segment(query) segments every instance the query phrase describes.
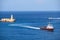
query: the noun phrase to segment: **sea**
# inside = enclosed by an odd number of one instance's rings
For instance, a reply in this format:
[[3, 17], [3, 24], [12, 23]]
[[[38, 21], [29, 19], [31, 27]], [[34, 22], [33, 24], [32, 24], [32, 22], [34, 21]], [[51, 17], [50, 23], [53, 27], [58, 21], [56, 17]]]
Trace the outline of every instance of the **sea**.
[[[59, 18], [60, 16], [60, 12], [58, 11], [20, 11], [14, 12], [16, 11], [12, 11], [6, 12], [8, 11], [4, 12], [6, 11], [2, 12], [0, 12], [0, 19], [5, 18], [10, 18], [11, 14], [14, 16], [15, 21], [13, 22], [0, 22], [0, 40], [60, 40], [60, 19], [47, 19], [50, 17], [55, 18]], [[54, 29], [54, 31], [53, 32], [46, 30], [41, 30], [40, 27], [47, 26], [49, 23], [53, 25]]]

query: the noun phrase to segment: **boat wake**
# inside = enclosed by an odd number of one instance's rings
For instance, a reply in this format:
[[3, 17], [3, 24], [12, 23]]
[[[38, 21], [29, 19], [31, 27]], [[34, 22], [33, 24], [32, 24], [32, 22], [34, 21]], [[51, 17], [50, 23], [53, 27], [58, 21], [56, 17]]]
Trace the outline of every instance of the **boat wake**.
[[39, 27], [27, 26], [28, 25], [18, 24], [10, 24], [7, 26], [14, 26], [23, 27], [33, 29], [41, 29]]
[[60, 18], [54, 18], [50, 17], [47, 19], [56, 19], [60, 20]]

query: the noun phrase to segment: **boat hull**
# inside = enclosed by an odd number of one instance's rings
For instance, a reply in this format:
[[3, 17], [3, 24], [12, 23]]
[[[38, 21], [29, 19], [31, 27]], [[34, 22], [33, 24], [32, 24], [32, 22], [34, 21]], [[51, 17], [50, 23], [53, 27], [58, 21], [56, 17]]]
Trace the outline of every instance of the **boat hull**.
[[49, 28], [47, 30], [46, 26], [44, 27], [39, 28], [42, 30], [53, 31], [55, 29]]

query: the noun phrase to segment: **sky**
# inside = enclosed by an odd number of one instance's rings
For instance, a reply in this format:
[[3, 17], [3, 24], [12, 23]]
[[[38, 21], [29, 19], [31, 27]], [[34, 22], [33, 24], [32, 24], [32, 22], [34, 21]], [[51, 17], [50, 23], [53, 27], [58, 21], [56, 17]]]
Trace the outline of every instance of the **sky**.
[[60, 11], [60, 0], [0, 0], [0, 11]]

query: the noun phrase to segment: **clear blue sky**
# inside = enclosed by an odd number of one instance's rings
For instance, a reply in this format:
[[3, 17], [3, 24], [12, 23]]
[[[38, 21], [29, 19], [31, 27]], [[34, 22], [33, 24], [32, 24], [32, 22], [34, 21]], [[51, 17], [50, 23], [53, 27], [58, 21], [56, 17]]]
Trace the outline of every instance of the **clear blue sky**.
[[60, 0], [0, 0], [0, 11], [60, 11]]

